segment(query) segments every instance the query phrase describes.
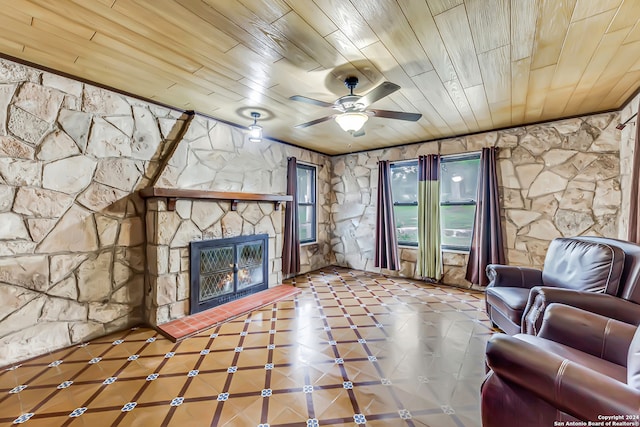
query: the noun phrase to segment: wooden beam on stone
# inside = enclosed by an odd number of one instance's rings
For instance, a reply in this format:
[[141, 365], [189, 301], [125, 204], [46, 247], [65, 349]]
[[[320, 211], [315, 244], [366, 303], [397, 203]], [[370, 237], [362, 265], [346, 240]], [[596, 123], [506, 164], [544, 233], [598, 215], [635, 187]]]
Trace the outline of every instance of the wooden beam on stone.
[[178, 119], [177, 123], [181, 120], [183, 120], [183, 124], [171, 142], [168, 151], [161, 160], [160, 164], [153, 177], [150, 184], [150, 187], [155, 187], [159, 179], [176, 150], [179, 144], [181, 143], [184, 136], [188, 130], [192, 121], [195, 116], [195, 112], [192, 110], [184, 112], [182, 116]]

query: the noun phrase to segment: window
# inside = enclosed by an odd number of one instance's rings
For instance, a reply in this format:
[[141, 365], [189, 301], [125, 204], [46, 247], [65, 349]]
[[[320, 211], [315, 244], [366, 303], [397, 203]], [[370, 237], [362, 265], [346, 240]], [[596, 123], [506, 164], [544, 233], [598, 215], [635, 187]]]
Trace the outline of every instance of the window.
[[[440, 211], [442, 239], [441, 243], [443, 249], [468, 251], [471, 243], [475, 211], [479, 164], [479, 153], [441, 157], [440, 186]], [[399, 245], [417, 246], [417, 234], [418, 212], [417, 200], [418, 184], [418, 161], [395, 162], [391, 167], [391, 184], [398, 241]]]
[[394, 213], [396, 224], [398, 243], [402, 245], [417, 246], [418, 238], [418, 195], [418, 162], [416, 161], [397, 163], [391, 164], [391, 188], [394, 207]]
[[297, 164], [297, 183], [298, 211], [299, 233], [300, 243], [310, 243], [316, 241], [316, 167], [302, 164]]
[[442, 238], [441, 242], [443, 249], [469, 250], [471, 243], [476, 205], [479, 166], [480, 162], [479, 154], [441, 157], [440, 194], [440, 210]]

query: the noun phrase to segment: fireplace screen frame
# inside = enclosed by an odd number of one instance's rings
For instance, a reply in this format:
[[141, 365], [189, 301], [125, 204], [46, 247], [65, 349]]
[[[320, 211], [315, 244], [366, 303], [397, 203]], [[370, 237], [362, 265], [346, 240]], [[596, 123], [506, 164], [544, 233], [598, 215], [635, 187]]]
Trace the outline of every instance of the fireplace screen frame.
[[[269, 262], [268, 249], [268, 244], [269, 238], [268, 234], [240, 236], [228, 238], [203, 240], [190, 242], [190, 314], [194, 314], [241, 298], [263, 290], [267, 289], [269, 280], [268, 271]], [[225, 293], [202, 301], [200, 299], [200, 276], [201, 256], [203, 251], [229, 246], [233, 246], [233, 263], [229, 267], [229, 274], [233, 273], [233, 292], [229, 293]], [[252, 242], [261, 243], [262, 247], [262, 283], [256, 284], [238, 290], [239, 285], [238, 274], [240, 270], [239, 265], [240, 256], [239, 249], [240, 247]]]

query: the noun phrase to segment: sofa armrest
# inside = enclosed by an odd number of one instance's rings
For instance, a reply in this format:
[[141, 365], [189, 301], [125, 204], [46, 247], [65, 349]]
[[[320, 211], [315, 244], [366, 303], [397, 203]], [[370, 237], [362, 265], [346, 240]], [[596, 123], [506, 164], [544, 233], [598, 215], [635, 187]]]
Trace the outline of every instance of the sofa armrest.
[[538, 336], [573, 348], [622, 366], [626, 366], [629, 347], [637, 328], [635, 326], [570, 306], [554, 303], [546, 308], [541, 330]]
[[523, 313], [522, 332], [527, 334], [536, 335], [540, 330], [546, 308], [551, 303], [559, 303], [575, 307], [629, 324], [636, 325], [640, 324], [640, 305], [607, 294], [559, 288], [538, 286], [531, 289], [527, 305]]
[[538, 348], [532, 344], [504, 334], [496, 334], [489, 340], [487, 347], [487, 363], [496, 375], [530, 392], [551, 405], [581, 420], [590, 421], [601, 421], [601, 416], [637, 414], [640, 400], [640, 391], [605, 375]]
[[489, 264], [486, 268], [486, 273], [490, 282], [488, 286], [501, 287], [509, 287], [530, 288], [535, 286], [542, 285], [542, 271], [537, 269], [525, 267], [509, 266], [497, 264]]

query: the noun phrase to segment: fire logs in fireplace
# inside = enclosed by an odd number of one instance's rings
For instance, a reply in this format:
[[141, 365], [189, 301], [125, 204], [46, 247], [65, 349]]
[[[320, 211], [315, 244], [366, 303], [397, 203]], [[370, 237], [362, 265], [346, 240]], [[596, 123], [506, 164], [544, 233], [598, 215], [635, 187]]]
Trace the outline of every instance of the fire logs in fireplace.
[[190, 247], [190, 264], [191, 288], [190, 313], [193, 314], [240, 298], [268, 288], [268, 234], [255, 235], [230, 238], [191, 242]]

